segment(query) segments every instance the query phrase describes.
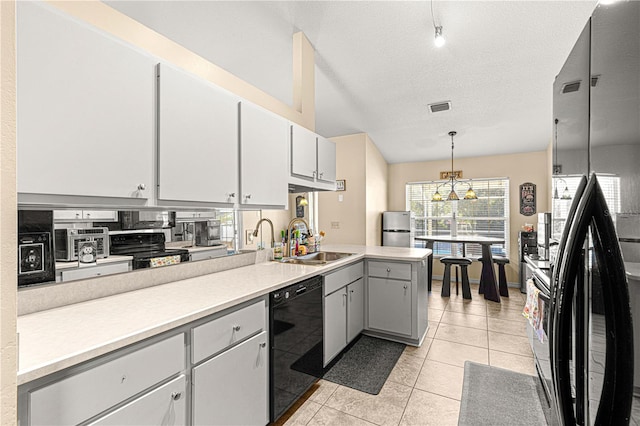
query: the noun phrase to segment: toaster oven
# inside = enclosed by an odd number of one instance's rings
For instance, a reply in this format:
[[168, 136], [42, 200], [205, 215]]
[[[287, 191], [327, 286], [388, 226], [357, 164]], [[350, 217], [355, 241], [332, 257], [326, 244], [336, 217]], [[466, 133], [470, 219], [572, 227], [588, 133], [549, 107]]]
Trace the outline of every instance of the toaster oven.
[[109, 241], [108, 228], [104, 227], [95, 227], [91, 228], [81, 228], [59, 229], [55, 229], [55, 259], [61, 261], [78, 261], [78, 249], [79, 243], [89, 241], [95, 241], [97, 248], [97, 258], [106, 258], [109, 254]]

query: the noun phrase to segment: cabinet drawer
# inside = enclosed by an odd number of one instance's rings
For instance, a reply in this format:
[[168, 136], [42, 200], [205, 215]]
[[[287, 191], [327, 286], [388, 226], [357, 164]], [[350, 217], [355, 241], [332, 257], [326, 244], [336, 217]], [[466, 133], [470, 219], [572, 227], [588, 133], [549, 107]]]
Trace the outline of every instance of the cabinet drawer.
[[265, 329], [266, 309], [264, 299], [256, 303], [208, 322], [192, 329], [192, 360], [194, 364], [220, 351], [245, 338]]
[[89, 278], [106, 275], [130, 271], [130, 262], [126, 262], [122, 262], [82, 268], [66, 270], [61, 270], [61, 281], [69, 281]]
[[407, 263], [380, 261], [368, 261], [368, 276], [404, 280], [411, 280], [411, 264]]
[[77, 424], [115, 405], [185, 369], [185, 352], [184, 334], [179, 334], [118, 358], [30, 393], [31, 425]]
[[88, 425], [110, 426], [133, 425], [165, 425], [169, 426], [186, 425], [186, 377], [182, 375], [166, 384], [140, 397], [107, 415], [93, 422]]
[[363, 262], [359, 262], [324, 276], [324, 294], [325, 296], [332, 293], [341, 288], [364, 276], [363, 267]]

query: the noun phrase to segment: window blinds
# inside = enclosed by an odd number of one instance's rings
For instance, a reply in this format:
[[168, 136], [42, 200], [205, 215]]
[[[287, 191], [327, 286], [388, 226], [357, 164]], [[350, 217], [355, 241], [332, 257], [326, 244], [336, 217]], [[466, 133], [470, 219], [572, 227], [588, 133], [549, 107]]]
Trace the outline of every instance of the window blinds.
[[[416, 226], [415, 235], [420, 236], [450, 235], [452, 226], [457, 230], [458, 235], [469, 234], [503, 238], [507, 242], [503, 245], [492, 245], [492, 253], [504, 255], [508, 253], [509, 239], [509, 180], [505, 178], [493, 178], [489, 179], [474, 179], [472, 183], [474, 190], [478, 196], [478, 200], [469, 200], [432, 202], [431, 199], [437, 188], [444, 181], [415, 182], [406, 184], [406, 208], [414, 213]], [[437, 243], [434, 246], [434, 254], [438, 256], [451, 255], [461, 255], [461, 248], [459, 244]], [[468, 256], [481, 257], [481, 245], [467, 244], [466, 251]], [[461, 197], [466, 190], [465, 185], [458, 185], [457, 191]], [[441, 190], [445, 197], [449, 190], [448, 185], [444, 185]]]

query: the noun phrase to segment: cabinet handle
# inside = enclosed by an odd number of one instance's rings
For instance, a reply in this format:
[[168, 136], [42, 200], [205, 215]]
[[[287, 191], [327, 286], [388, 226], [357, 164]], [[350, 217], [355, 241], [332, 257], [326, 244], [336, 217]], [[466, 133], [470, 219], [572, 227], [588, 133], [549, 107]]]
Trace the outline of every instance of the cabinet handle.
[[243, 197], [247, 200], [249, 200], [251, 198], [251, 194], [247, 194]]
[[124, 374], [121, 378], [121, 384], [122, 384], [127, 380], [127, 376], [125, 375]]
[[350, 290], [350, 302], [354, 301], [353, 300], [353, 296], [354, 290]]
[[390, 273], [391, 271], [391, 270], [389, 267], [386, 269], [387, 273]]
[[143, 183], [142, 183], [138, 185], [137, 189], [141, 191], [145, 190], [146, 189], [146, 185]]
[[233, 331], [236, 332], [240, 331], [241, 327], [240, 325], [235, 325], [237, 326], [233, 326]]
[[172, 392], [171, 397], [172, 400], [174, 401], [178, 401], [182, 396], [182, 392]]
[[261, 342], [263, 343], [259, 343], [261, 344], [259, 345], [261, 348], [265, 348], [266, 347], [266, 343], [265, 342]]
[[324, 173], [322, 172], [319, 173], [319, 178], [323, 178]]
[[86, 213], [87, 218], [90, 218], [91, 216], [91, 214], [90, 213]]
[[227, 198], [235, 198], [235, 194], [236, 196], [235, 192], [231, 192], [233, 193], [228, 193], [227, 196]]
[[78, 213], [76, 213], [76, 219], [80, 218], [80, 214]]

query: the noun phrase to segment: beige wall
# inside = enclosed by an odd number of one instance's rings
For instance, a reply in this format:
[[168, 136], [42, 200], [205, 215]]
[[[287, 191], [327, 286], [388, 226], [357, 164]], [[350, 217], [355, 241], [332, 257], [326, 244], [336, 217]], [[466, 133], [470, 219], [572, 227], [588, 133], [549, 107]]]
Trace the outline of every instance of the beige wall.
[[388, 165], [375, 145], [366, 133], [357, 134], [333, 138], [331, 140], [336, 142], [336, 161], [337, 179], [346, 181], [345, 191], [319, 193], [319, 221], [320, 229], [326, 232], [325, 243], [337, 243], [371, 245], [380, 245], [381, 233], [380, 212], [387, 210], [387, 189]]
[[0, 392], [0, 424], [7, 425], [17, 424], [17, 390], [16, 383], [17, 359], [16, 336], [16, 303], [17, 281], [16, 259], [17, 241], [16, 233], [17, 222], [15, 162], [16, 154], [16, 98], [15, 25], [15, 1], [3, 0], [0, 4], [0, 49], [1, 53], [0, 74], [0, 116], [1, 120], [0, 139]]
[[371, 139], [367, 135], [366, 142], [366, 242], [367, 245], [381, 245], [381, 212], [386, 211], [388, 199], [387, 191], [388, 187], [388, 165], [379, 151]]
[[[455, 159], [454, 164], [454, 170], [463, 170], [463, 178], [478, 178], [507, 177], [510, 181], [510, 250], [509, 257], [511, 262], [507, 267], [507, 277], [509, 282], [519, 282], [519, 269], [517, 239], [518, 232], [525, 223], [537, 224], [537, 216], [524, 216], [519, 213], [519, 185], [525, 182], [531, 182], [537, 185], [537, 213], [550, 210], [549, 179], [550, 172], [547, 151], [529, 153]], [[406, 210], [405, 191], [405, 183], [439, 179], [439, 172], [450, 170], [450, 160], [393, 164], [389, 166], [389, 210]], [[479, 279], [480, 267], [479, 263], [475, 263], [470, 269], [470, 279]], [[434, 264], [434, 275], [442, 275], [442, 267], [437, 260]]]
[[346, 180], [345, 191], [331, 192], [322, 192], [318, 193], [319, 213], [319, 230], [326, 232], [325, 243], [366, 244], [366, 225], [365, 221], [366, 203], [366, 153], [366, 134], [357, 134], [333, 138], [331, 140], [336, 142], [336, 169], [337, 179]]

